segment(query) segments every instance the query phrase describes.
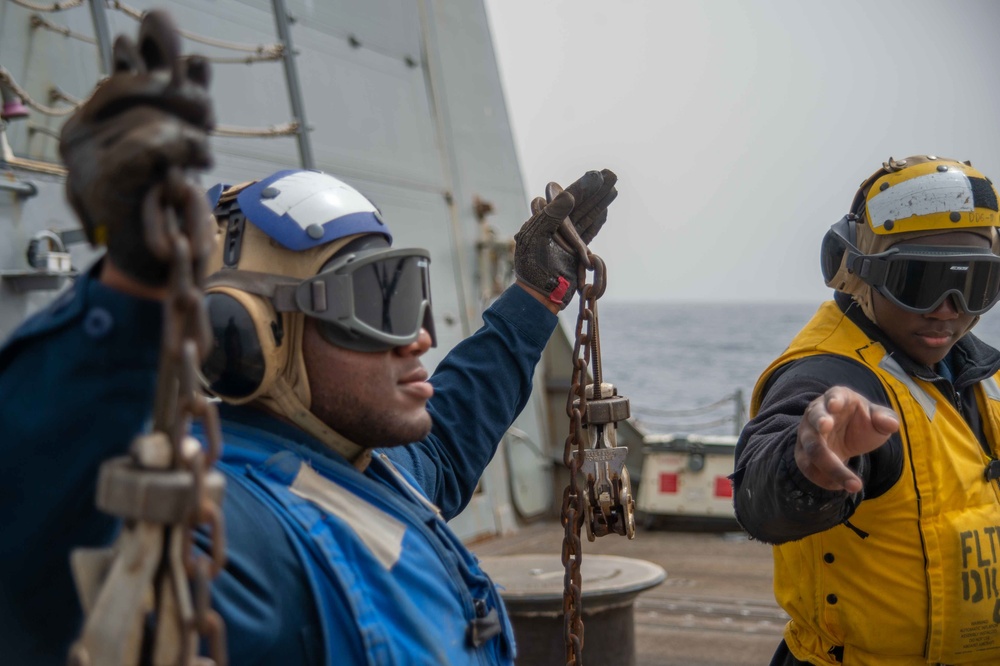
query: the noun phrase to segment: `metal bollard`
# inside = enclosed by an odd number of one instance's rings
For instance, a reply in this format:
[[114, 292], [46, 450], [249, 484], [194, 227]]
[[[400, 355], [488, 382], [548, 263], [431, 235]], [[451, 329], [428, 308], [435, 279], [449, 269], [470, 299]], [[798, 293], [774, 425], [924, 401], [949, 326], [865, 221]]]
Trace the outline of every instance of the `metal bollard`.
[[[559, 557], [547, 553], [485, 557], [480, 560], [483, 568], [499, 587], [511, 620], [517, 644], [516, 665], [521, 666], [535, 666], [565, 663], [565, 645], [563, 633], [563, 587], [564, 567]], [[640, 593], [661, 583], [667, 574], [660, 566], [644, 560], [608, 555], [588, 555], [581, 560], [582, 591], [582, 615], [586, 628], [583, 652], [584, 664], [635, 666], [634, 601]]]

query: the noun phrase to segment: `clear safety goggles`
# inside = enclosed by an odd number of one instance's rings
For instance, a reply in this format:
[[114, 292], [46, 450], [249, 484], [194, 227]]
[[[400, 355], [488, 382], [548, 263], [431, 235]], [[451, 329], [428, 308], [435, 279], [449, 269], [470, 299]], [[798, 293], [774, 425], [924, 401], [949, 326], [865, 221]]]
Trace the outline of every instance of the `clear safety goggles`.
[[892, 303], [907, 311], [924, 314], [933, 312], [949, 297], [953, 296], [959, 308], [968, 314], [981, 315], [994, 306], [1000, 294], [1000, 259], [987, 248], [950, 246], [944, 247], [901, 244], [879, 254], [863, 255], [848, 251], [848, 265], [859, 277]]
[[295, 287], [294, 298], [296, 309], [317, 320], [321, 335], [331, 344], [360, 351], [382, 351], [416, 342], [423, 328], [428, 331], [435, 347], [436, 337], [432, 318], [429, 268], [430, 258], [427, 250], [410, 248], [364, 250], [343, 255], [331, 261], [315, 276], [305, 279]]

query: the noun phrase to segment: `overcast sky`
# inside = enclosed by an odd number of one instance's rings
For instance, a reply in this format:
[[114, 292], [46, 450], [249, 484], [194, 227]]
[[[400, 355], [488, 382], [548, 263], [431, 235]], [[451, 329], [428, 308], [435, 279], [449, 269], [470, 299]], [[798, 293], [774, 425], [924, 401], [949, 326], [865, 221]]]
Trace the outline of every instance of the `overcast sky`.
[[619, 200], [613, 205], [608, 226], [591, 246], [609, 265], [608, 299], [686, 301], [818, 301], [829, 294], [818, 272], [818, 247], [824, 232], [846, 212], [858, 184], [888, 158], [927, 153], [969, 160], [989, 176], [1000, 180], [1000, 2], [912, 0], [545, 0], [485, 0], [526, 189], [536, 196], [548, 180], [571, 181], [587, 169], [609, 167], [619, 175]]

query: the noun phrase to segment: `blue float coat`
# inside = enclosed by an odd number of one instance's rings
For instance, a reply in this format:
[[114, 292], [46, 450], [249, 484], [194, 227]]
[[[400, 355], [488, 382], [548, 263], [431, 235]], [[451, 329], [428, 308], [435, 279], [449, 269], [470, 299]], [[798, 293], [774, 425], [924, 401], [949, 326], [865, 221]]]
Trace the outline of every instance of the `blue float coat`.
[[[160, 304], [132, 299], [99, 284], [92, 271], [55, 303], [21, 326], [0, 350], [0, 460], [0, 501], [8, 514], [0, 538], [0, 663], [64, 664], [67, 647], [80, 628], [81, 613], [69, 572], [68, 556], [72, 547], [109, 544], [117, 530], [116, 522], [93, 508], [97, 469], [104, 459], [125, 453], [133, 436], [144, 428], [152, 403], [161, 323]], [[435, 428], [426, 440], [382, 452], [450, 519], [465, 507], [501, 436], [528, 399], [534, 367], [558, 319], [522, 289], [511, 288], [486, 312], [484, 328], [450, 352], [431, 377], [436, 393], [429, 405]], [[278, 515], [268, 510], [236, 477], [231, 477], [224, 507], [228, 545], [228, 568], [213, 587], [213, 602], [226, 619], [231, 663], [321, 663], [323, 633], [308, 574]], [[270, 446], [283, 439], [295, 444], [298, 456], [317, 470], [327, 465], [382, 493], [395, 492], [396, 509], [407, 521], [425, 518], [425, 508], [380, 458], [362, 475], [297, 430], [252, 409], [225, 408], [227, 431], [258, 429]], [[426, 532], [408, 531], [407, 537], [421, 541], [420, 550], [436, 553], [452, 571], [460, 569], [457, 560], [475, 561], [449, 530], [436, 527]], [[325, 628], [339, 652], [328, 658], [337, 663], [354, 663], [362, 644], [354, 628], [340, 623]], [[226, 471], [232, 473], [240, 455], [261, 455], [247, 447], [227, 448]], [[496, 654], [482, 663], [500, 663], [509, 658], [495, 638], [480, 653]], [[440, 609], [422, 607], [423, 621], [434, 624]], [[344, 597], [323, 602], [346, 613]]]

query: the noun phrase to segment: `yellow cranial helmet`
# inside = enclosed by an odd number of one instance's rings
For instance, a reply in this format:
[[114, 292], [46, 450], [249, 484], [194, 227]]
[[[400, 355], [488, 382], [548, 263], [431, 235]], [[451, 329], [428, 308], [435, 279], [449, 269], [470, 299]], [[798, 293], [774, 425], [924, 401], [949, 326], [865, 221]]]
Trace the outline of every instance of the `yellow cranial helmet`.
[[[824, 238], [821, 253], [821, 266], [826, 284], [834, 289], [851, 294], [871, 320], [876, 320], [872, 304], [873, 284], [883, 296], [890, 292], [889, 286], [881, 283], [893, 276], [882, 275], [891, 263], [898, 274], [907, 242], [922, 237], [957, 231], [974, 233], [990, 240], [991, 250], [961, 249], [962, 261], [972, 261], [981, 268], [975, 273], [978, 281], [972, 281], [973, 273], [968, 271], [968, 284], [961, 291], [968, 291], [966, 302], [978, 301], [979, 307], [969, 306], [974, 315], [984, 311], [995, 302], [972, 292], [981, 291], [988, 285], [993, 289], [996, 256], [1000, 251], [998, 193], [991, 180], [969, 163], [925, 154], [898, 160], [891, 158], [861, 184], [855, 196], [849, 213], [831, 227]], [[930, 253], [936, 257], [939, 272], [948, 261], [957, 266], [959, 259], [955, 249], [925, 247], [923, 260], [930, 261]], [[921, 312], [933, 305], [933, 299], [909, 307], [909, 301], [902, 301], [904, 309]], [[987, 257], [965, 257], [969, 252], [991, 255]], [[917, 284], [910, 278], [908, 285]]]
[[998, 227], [998, 194], [991, 181], [970, 163], [931, 156], [915, 156], [896, 161], [891, 158], [882, 168], [862, 183], [852, 205], [852, 212], [864, 218], [870, 231], [879, 236], [928, 231], [950, 231], [968, 228]]

